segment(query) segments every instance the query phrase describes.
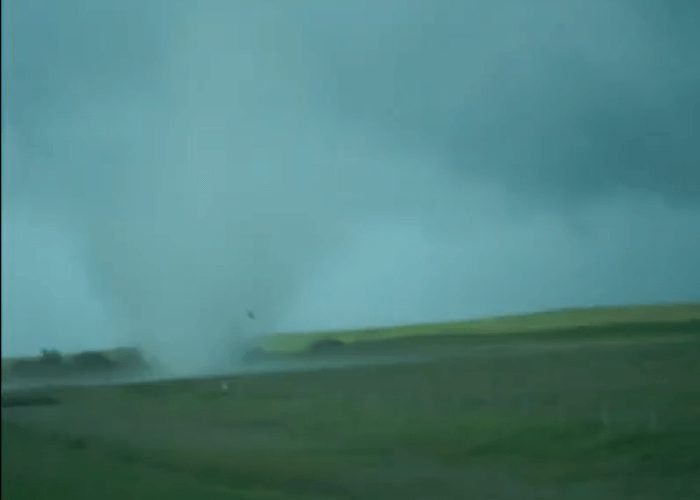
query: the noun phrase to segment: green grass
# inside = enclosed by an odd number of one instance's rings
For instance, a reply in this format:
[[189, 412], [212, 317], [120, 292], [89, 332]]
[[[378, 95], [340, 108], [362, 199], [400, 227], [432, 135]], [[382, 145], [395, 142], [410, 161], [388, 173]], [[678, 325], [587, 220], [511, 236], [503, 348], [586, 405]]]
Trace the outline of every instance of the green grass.
[[266, 350], [274, 352], [295, 352], [302, 351], [314, 342], [322, 339], [333, 338], [348, 342], [382, 340], [415, 336], [438, 335], [494, 334], [539, 332], [595, 326], [607, 326], [619, 324], [637, 324], [649, 322], [662, 323], [687, 322], [693, 320], [700, 320], [700, 304], [681, 304], [573, 309], [569, 309], [457, 322], [425, 324], [343, 331], [319, 332], [308, 334], [287, 334], [272, 336], [261, 343]]
[[103, 500], [136, 498], [149, 499], [190, 500], [196, 498], [216, 499], [269, 500], [301, 498], [262, 488], [236, 488], [220, 482], [212, 481], [192, 471], [183, 474], [180, 470], [143, 462], [135, 453], [128, 450], [121, 451], [99, 446], [88, 440], [63, 439], [3, 423], [2, 434], [3, 471], [2, 480], [2, 496], [12, 499], [93, 499], [97, 497]]
[[217, 378], [50, 391], [60, 405], [3, 409], [2, 450], [2, 493], [11, 499], [153, 498], [312, 499], [452, 499], [475, 498], [534, 500], [698, 499], [700, 493], [700, 324], [687, 307], [654, 309], [658, 314], [607, 311], [608, 324], [598, 310], [589, 319], [570, 311], [568, 323], [550, 318], [540, 330], [530, 329], [529, 316], [517, 328], [465, 334], [460, 331], [420, 336], [420, 326], [409, 335], [355, 342], [345, 351], [349, 356], [371, 352], [430, 353], [422, 362], [227, 377], [229, 392], [222, 392]]

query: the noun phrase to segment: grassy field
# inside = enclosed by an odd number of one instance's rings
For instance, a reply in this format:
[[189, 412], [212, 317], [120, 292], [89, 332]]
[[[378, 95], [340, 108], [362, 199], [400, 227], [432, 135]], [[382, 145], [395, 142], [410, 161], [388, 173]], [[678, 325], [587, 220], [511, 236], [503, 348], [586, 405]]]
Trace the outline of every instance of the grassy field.
[[[11, 499], [155, 498], [310, 499], [694, 499], [700, 498], [700, 307], [695, 305], [556, 312], [449, 325], [404, 327], [375, 332], [347, 332], [290, 337], [287, 344], [274, 337], [266, 347], [296, 353], [320, 338], [338, 335], [349, 344], [338, 351], [349, 358], [374, 353], [421, 354], [425, 359], [408, 363], [184, 380], [103, 387], [55, 389], [11, 396], [29, 398], [52, 396], [59, 404], [4, 408], [2, 422], [2, 494]], [[325, 354], [288, 354], [299, 359]]]
[[537, 332], [569, 330], [582, 327], [609, 326], [625, 324], [666, 323], [676, 323], [700, 320], [700, 304], [671, 304], [640, 306], [585, 308], [581, 309], [568, 309], [457, 322], [409, 325], [383, 328], [373, 328], [361, 330], [336, 331], [279, 335], [270, 337], [262, 344], [265, 349], [277, 352], [295, 352], [302, 351], [314, 342], [322, 339], [333, 338], [348, 342], [369, 341], [420, 336], [492, 334]]

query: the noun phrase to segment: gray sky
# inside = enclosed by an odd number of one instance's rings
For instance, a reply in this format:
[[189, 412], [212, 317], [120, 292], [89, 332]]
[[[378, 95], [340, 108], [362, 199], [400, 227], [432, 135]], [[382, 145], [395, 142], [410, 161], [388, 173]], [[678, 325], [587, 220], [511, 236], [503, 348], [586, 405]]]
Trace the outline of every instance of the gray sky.
[[[32, 353], [49, 346], [70, 350], [134, 343], [164, 353], [174, 362], [208, 363], [233, 342], [264, 332], [446, 320], [566, 306], [700, 300], [700, 45], [700, 4], [694, 0], [666, 2], [635, 0], [552, 0], [261, 2], [210, 0], [11, 0], [3, 2], [2, 35], [2, 347], [6, 354]], [[258, 314], [254, 323], [244, 313], [252, 307]]]

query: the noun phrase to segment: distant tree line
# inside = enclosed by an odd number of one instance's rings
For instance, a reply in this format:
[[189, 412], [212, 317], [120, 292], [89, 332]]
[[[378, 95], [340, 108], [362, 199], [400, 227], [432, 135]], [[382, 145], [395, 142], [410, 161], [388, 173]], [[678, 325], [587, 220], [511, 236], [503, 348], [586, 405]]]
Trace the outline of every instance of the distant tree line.
[[55, 349], [42, 349], [38, 358], [18, 360], [11, 365], [7, 373], [9, 377], [34, 378], [50, 378], [70, 376], [112, 374], [147, 369], [147, 364], [139, 352], [134, 350], [120, 360], [114, 360], [104, 353], [97, 351], [87, 351], [71, 356], [65, 356]]

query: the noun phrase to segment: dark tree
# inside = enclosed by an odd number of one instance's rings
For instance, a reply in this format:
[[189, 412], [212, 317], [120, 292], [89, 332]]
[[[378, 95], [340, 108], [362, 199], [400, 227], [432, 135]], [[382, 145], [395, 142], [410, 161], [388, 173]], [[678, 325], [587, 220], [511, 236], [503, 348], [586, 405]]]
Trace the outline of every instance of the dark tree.
[[42, 349], [41, 354], [39, 361], [41, 364], [46, 365], [56, 366], [62, 364], [63, 360], [63, 356], [55, 349]]
[[93, 370], [98, 369], [110, 369], [114, 367], [114, 363], [104, 354], [96, 351], [88, 351], [77, 354], [73, 359], [73, 361], [76, 366], [83, 369]]
[[309, 351], [314, 352], [331, 352], [336, 351], [340, 349], [346, 345], [343, 341], [336, 339], [322, 339], [315, 342], [309, 346]]

